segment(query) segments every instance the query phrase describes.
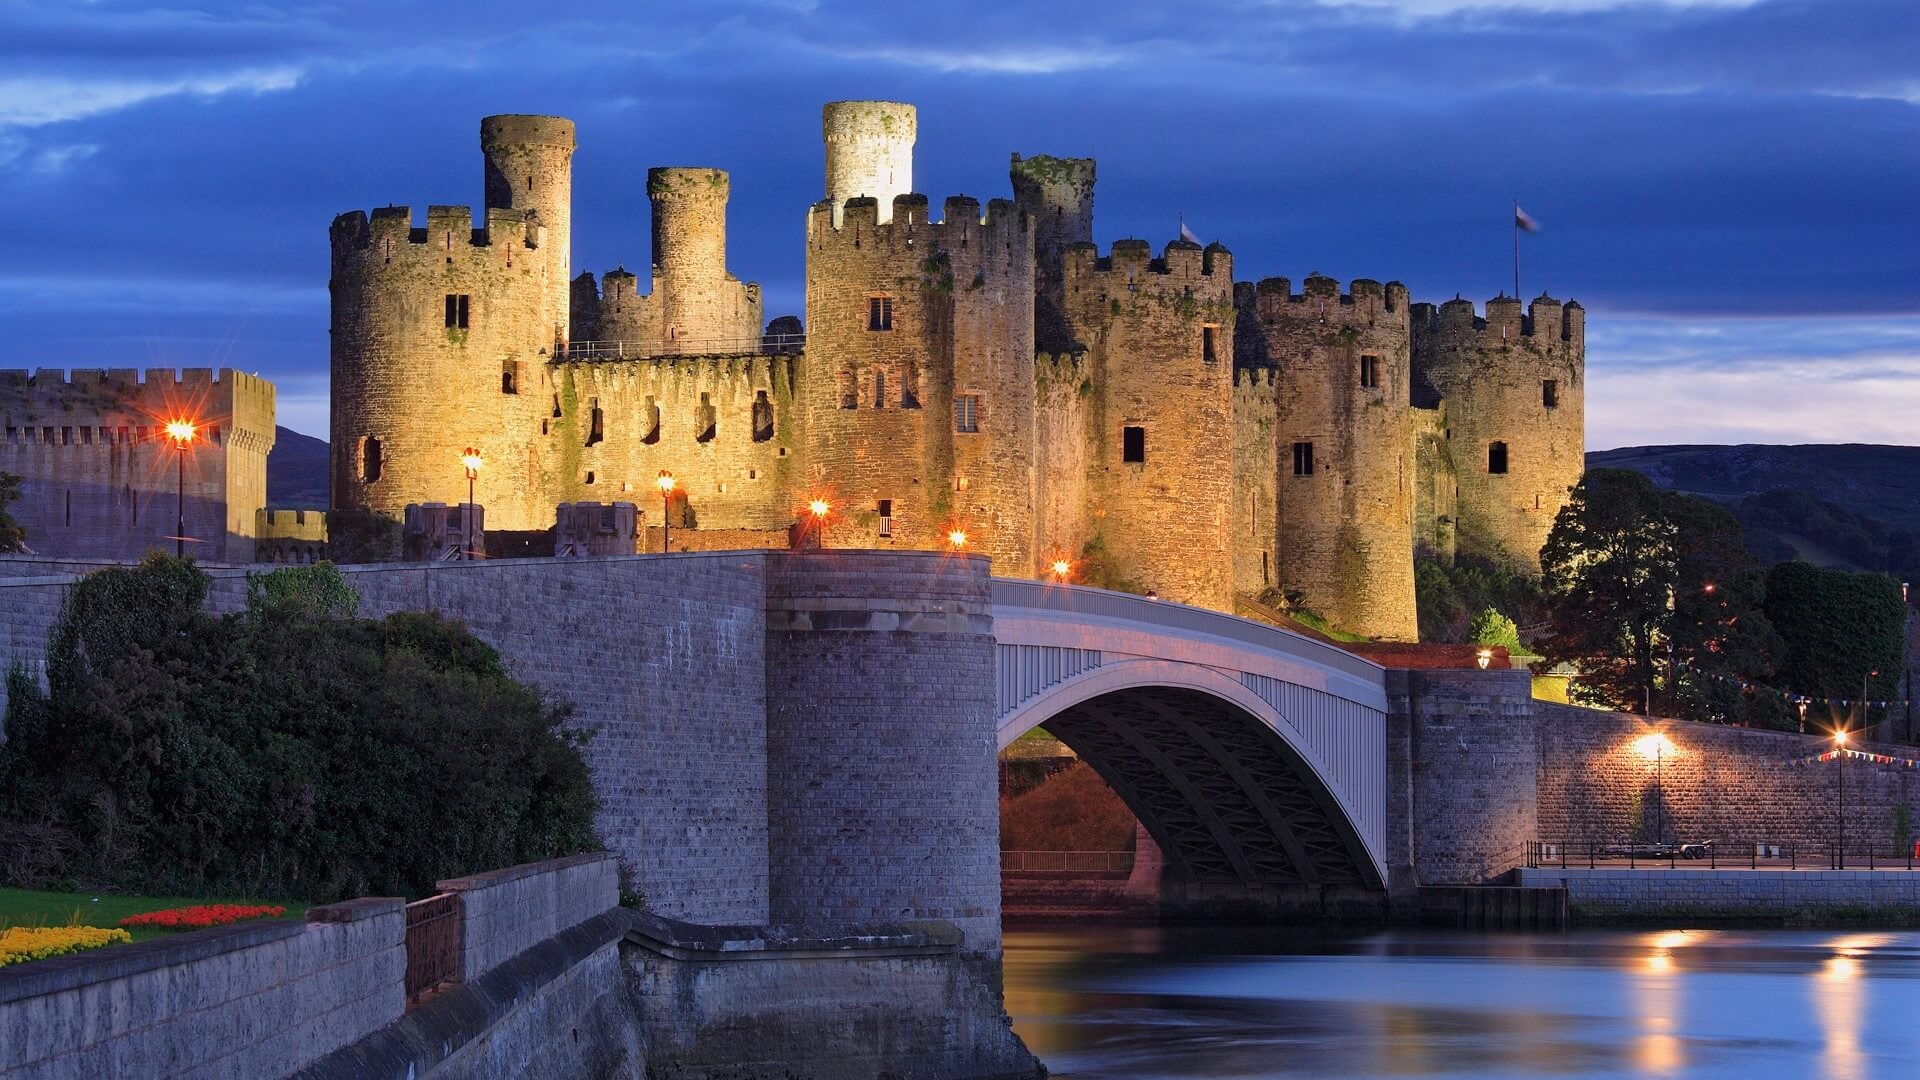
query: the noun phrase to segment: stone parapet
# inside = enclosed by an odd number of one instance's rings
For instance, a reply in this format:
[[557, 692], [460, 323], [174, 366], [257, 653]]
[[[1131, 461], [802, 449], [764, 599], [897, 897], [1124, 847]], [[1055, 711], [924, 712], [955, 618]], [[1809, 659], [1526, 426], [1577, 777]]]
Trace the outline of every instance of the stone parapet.
[[517, 866], [437, 883], [442, 892], [459, 894], [462, 912], [463, 977], [472, 981], [531, 947], [618, 906], [619, 897], [618, 860], [612, 853], [598, 852]]

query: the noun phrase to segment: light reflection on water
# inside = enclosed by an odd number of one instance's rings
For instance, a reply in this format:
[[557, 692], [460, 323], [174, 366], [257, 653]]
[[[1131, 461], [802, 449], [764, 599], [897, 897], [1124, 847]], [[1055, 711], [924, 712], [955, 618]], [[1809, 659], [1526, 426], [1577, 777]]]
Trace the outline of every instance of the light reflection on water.
[[1580, 931], [1562, 935], [1393, 932], [1322, 936], [1230, 929], [1083, 926], [1010, 928], [1006, 936], [1006, 1002], [1016, 1030], [1058, 1077], [1187, 1080], [1302, 1076], [1829, 1077], [1838, 1080], [1920, 1076], [1920, 933], [1812, 931]]

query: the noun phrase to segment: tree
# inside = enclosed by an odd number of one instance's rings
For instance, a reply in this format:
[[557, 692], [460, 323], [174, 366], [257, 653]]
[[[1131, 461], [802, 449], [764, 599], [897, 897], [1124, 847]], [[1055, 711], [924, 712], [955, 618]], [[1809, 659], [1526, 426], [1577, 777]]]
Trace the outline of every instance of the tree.
[[24, 551], [25, 530], [8, 512], [8, 506], [20, 499], [22, 479], [18, 474], [0, 472], [0, 554]]
[[[1785, 644], [1777, 679], [1784, 689], [1800, 694], [1844, 700], [1859, 699], [1865, 678], [1868, 700], [1893, 697], [1904, 667], [1905, 609], [1899, 584], [1887, 575], [1827, 569], [1796, 561], [1776, 564], [1766, 577], [1766, 609]], [[1847, 708], [1838, 706], [1821, 718], [1825, 722], [1847, 722]]]
[[[1764, 590], [1757, 563], [1744, 547], [1737, 519], [1711, 503], [1658, 489], [1642, 474], [1623, 470], [1590, 469], [1559, 514], [1542, 553], [1543, 585], [1549, 599], [1548, 634], [1537, 643], [1553, 661], [1575, 663], [1582, 675], [1573, 692], [1583, 701], [1625, 710], [1708, 713], [1699, 719], [1735, 719], [1724, 696], [1704, 689], [1714, 673], [1749, 681], [1770, 675], [1777, 640], [1760, 606]], [[1697, 673], [1692, 679], [1675, 678], [1683, 670]]]
[[1505, 616], [1496, 608], [1488, 607], [1475, 617], [1470, 627], [1470, 636], [1474, 644], [1506, 648], [1510, 654], [1521, 652], [1521, 647], [1517, 627], [1513, 620]]
[[246, 610], [217, 618], [203, 610], [210, 579], [189, 560], [153, 555], [139, 567], [102, 570], [76, 583], [49, 641], [46, 692], [22, 676], [9, 681], [8, 741], [0, 749], [0, 879], [19, 884], [65, 879], [163, 894], [244, 895], [323, 901], [354, 895], [423, 895], [443, 878], [596, 848], [593, 789], [569, 715], [508, 676], [497, 653], [458, 625], [427, 614], [402, 613], [376, 621], [351, 617], [353, 593], [331, 565], [282, 569], [251, 581]]

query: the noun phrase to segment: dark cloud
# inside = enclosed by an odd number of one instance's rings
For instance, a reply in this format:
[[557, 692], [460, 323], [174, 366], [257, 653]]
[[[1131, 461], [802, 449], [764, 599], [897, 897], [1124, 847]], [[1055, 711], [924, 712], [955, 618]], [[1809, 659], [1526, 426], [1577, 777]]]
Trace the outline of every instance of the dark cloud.
[[1580, 297], [1596, 316], [1655, 313], [1710, 319], [1920, 313], [1920, 17], [1910, 0], [1733, 4], [1635, 3], [1190, 4], [989, 0], [961, 7], [792, 2], [564, 7], [555, 14], [484, 0], [460, 12], [369, 2], [221, 7], [217, 13], [126, 4], [12, 3], [0, 16], [0, 198], [13, 208], [0, 278], [0, 366], [231, 362], [309, 388], [326, 363], [326, 222], [355, 206], [479, 201], [478, 117], [504, 111], [563, 113], [577, 120], [575, 268], [645, 265], [648, 255], [644, 169], [655, 164], [712, 164], [734, 172], [730, 258], [737, 273], [764, 282], [772, 312], [800, 308], [803, 211], [820, 193], [819, 104], [838, 97], [893, 97], [922, 107], [916, 185], [929, 194], [1004, 195], [1010, 150], [1099, 157], [1098, 238], [1170, 238], [1177, 216], [1234, 249], [1239, 276], [1400, 277], [1420, 295], [1486, 297], [1511, 286], [1507, 201], [1517, 197], [1547, 228], [1526, 241], [1525, 289]]

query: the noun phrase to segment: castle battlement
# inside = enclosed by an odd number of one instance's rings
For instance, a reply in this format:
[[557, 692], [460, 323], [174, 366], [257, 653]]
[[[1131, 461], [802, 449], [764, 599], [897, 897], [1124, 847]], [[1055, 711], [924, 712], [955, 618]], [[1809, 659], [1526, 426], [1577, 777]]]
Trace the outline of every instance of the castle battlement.
[[1056, 353], [1038, 352], [1035, 356], [1036, 380], [1042, 384], [1071, 382], [1076, 385], [1091, 374], [1086, 351], [1081, 350]]
[[930, 221], [928, 197], [919, 193], [897, 195], [891, 201], [891, 218], [881, 221], [879, 200], [869, 197], [848, 198], [842, 206], [839, 223], [833, 223], [832, 204], [825, 200], [814, 204], [809, 213], [809, 236], [817, 245], [830, 242], [828, 238], [838, 238], [856, 247], [872, 242], [916, 243], [923, 239], [933, 240], [950, 249], [978, 246], [979, 240], [1001, 239], [1008, 242], [1030, 230], [1030, 220], [1011, 199], [990, 199], [983, 216], [978, 199], [961, 194], [944, 199], [941, 222]]
[[793, 393], [798, 356], [787, 354], [733, 353], [702, 355], [675, 355], [628, 359], [563, 361], [552, 364], [557, 376], [570, 373], [578, 386], [585, 387], [638, 384], [640, 391], [667, 401], [679, 401], [701, 393], [718, 394], [721, 401], [750, 401], [762, 390], [779, 397]]
[[1383, 314], [1405, 320], [1410, 307], [1408, 290], [1401, 282], [1391, 281], [1384, 284], [1372, 279], [1354, 279], [1343, 292], [1339, 280], [1320, 275], [1311, 275], [1302, 282], [1302, 292], [1292, 292], [1290, 279], [1283, 277], [1264, 278], [1252, 287], [1242, 282], [1236, 289], [1236, 300], [1244, 306], [1251, 306], [1261, 319], [1271, 320], [1311, 318], [1339, 323], [1376, 320]]
[[1420, 303], [1412, 306], [1412, 323], [1416, 331], [1440, 337], [1460, 336], [1474, 340], [1528, 338], [1556, 339], [1584, 346], [1584, 308], [1576, 301], [1561, 302], [1544, 294], [1532, 301], [1523, 312], [1521, 302], [1504, 294], [1487, 301], [1484, 317], [1476, 316], [1474, 303], [1458, 296], [1439, 305]]
[[412, 206], [386, 206], [369, 211], [353, 210], [336, 216], [329, 231], [336, 260], [361, 252], [374, 252], [389, 260], [438, 252], [452, 253], [463, 248], [519, 247], [536, 251], [545, 239], [545, 230], [537, 211], [487, 207], [483, 226], [475, 229], [470, 205], [429, 205], [424, 228], [412, 225]]
[[1076, 243], [1067, 248], [1063, 259], [1066, 279], [1070, 284], [1103, 286], [1112, 279], [1123, 279], [1127, 285], [1137, 284], [1142, 276], [1151, 275], [1177, 282], [1203, 283], [1217, 287], [1223, 283], [1230, 291], [1232, 282], [1232, 254], [1224, 245], [1213, 243], [1204, 247], [1185, 240], [1171, 240], [1156, 259], [1148, 241], [1129, 238], [1114, 241], [1107, 256], [1100, 256], [1097, 247], [1090, 243]]
[[1236, 394], [1246, 391], [1263, 393], [1270, 395], [1275, 385], [1276, 372], [1273, 368], [1263, 367], [1261, 368], [1237, 368], [1234, 373], [1234, 385]]
[[276, 398], [273, 383], [259, 376], [228, 369], [198, 368], [170, 369], [42, 369], [30, 372], [24, 369], [0, 370], [0, 409], [31, 409], [37, 403], [69, 414], [84, 408], [100, 415], [138, 415], [148, 420], [180, 414], [199, 415], [218, 410], [221, 418], [271, 416]]

